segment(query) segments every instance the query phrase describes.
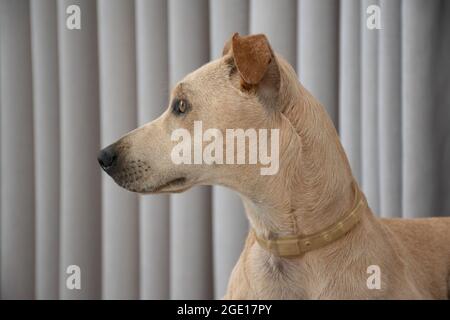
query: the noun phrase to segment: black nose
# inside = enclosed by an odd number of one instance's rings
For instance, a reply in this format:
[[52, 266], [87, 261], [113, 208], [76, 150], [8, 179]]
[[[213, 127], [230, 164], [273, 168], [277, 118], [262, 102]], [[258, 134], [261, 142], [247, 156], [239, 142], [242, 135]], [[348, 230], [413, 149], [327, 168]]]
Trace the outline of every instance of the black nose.
[[111, 145], [101, 150], [98, 155], [98, 161], [103, 170], [107, 171], [111, 169], [115, 164], [117, 159], [117, 155], [114, 149], [114, 145]]

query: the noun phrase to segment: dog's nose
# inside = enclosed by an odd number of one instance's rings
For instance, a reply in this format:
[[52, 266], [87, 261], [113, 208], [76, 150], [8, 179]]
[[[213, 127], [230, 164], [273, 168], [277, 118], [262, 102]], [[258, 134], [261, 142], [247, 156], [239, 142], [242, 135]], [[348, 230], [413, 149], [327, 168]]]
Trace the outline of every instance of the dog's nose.
[[114, 145], [110, 145], [100, 151], [97, 158], [99, 163], [103, 170], [107, 171], [111, 169], [115, 164], [117, 159], [117, 155], [115, 151]]

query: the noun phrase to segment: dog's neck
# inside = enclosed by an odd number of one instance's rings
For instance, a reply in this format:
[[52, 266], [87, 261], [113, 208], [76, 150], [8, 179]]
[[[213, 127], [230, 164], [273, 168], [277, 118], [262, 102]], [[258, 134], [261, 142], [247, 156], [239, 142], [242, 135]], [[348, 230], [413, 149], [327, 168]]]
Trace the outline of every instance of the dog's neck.
[[[308, 235], [319, 231], [337, 222], [352, 209], [354, 201], [354, 191], [352, 187], [353, 177], [345, 154], [339, 140], [335, 129], [325, 110], [315, 98], [297, 82], [296, 86], [280, 88], [285, 91], [284, 100], [280, 102], [282, 113], [290, 125], [284, 131], [286, 144], [280, 148], [281, 152], [279, 173], [271, 178], [270, 184], [261, 179], [262, 185], [255, 187], [256, 192], [250, 197], [244, 197], [244, 204], [252, 227], [258, 235], [268, 239], [290, 236]], [[286, 79], [285, 83], [292, 83], [292, 79]], [[291, 76], [288, 72], [285, 77]]]

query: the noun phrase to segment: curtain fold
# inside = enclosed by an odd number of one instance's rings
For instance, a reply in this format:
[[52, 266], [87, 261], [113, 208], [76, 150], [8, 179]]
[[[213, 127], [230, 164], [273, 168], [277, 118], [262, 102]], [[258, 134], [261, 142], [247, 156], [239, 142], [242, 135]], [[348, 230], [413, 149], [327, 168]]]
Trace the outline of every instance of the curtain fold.
[[442, 2], [432, 0], [427, 2], [413, 0], [413, 1], [402, 1], [402, 50], [403, 54], [402, 67], [403, 72], [402, 93], [403, 109], [402, 118], [403, 150], [403, 215], [407, 217], [417, 217], [426, 216], [431, 212], [436, 212], [438, 208], [438, 185], [436, 181], [438, 175], [437, 160], [439, 151], [437, 148], [434, 124], [436, 108], [434, 98], [435, 73], [438, 69], [433, 67], [436, 57], [435, 52], [438, 47], [439, 21], [439, 12]]
[[33, 78], [34, 127], [35, 163], [35, 187], [36, 243], [36, 268], [35, 279], [37, 299], [57, 299], [59, 295], [59, 278], [54, 276], [59, 272], [59, 254], [60, 190], [59, 186], [60, 178], [60, 163], [59, 88], [58, 64], [54, 62], [58, 60], [57, 27], [57, 13], [56, 2], [52, 0], [46, 0], [39, 2], [34, 1], [30, 2], [31, 12], [31, 27]]
[[0, 57], [1, 81], [1, 169], [2, 186], [1, 191], [1, 250], [2, 254], [1, 265], [1, 293], [3, 299], [19, 298], [28, 299], [35, 297], [35, 236], [34, 169], [33, 116], [33, 101], [30, 22], [30, 7], [28, 1], [3, 1], [1, 5], [1, 11], [0, 27], [2, 34], [2, 40]]
[[325, 107], [338, 130], [338, 92], [339, 32], [339, 1], [315, 0], [300, 0], [298, 8], [298, 23], [299, 37], [297, 41], [298, 47], [298, 66], [297, 71], [301, 82], [321, 103]]
[[380, 200], [379, 208], [381, 215], [387, 217], [401, 217], [402, 213], [402, 207], [401, 203], [402, 195], [402, 123], [401, 118], [402, 114], [401, 110], [402, 102], [401, 98], [402, 78], [401, 57], [402, 53], [401, 48], [401, 1], [397, 0], [391, 1], [383, 0], [379, 2], [383, 15], [382, 24], [382, 28], [379, 32], [378, 63], [379, 74], [378, 79], [378, 113], [379, 163], [379, 202]]
[[[97, 7], [95, 1], [83, 0], [77, 2], [82, 11], [82, 32], [66, 29], [67, 7], [73, 3], [69, 0], [57, 1], [59, 74], [60, 84], [60, 151], [61, 179], [60, 183], [61, 193], [60, 228], [60, 299], [101, 299], [101, 286], [102, 272], [101, 262], [102, 254], [101, 241], [102, 237], [101, 214], [101, 178], [96, 156], [100, 147], [99, 86], [99, 74], [97, 32]], [[71, 289], [66, 286], [67, 268], [72, 265], [80, 266], [82, 290]]]
[[[168, 106], [170, 89], [187, 74], [209, 61], [220, 57], [224, 43], [232, 34], [265, 33], [274, 49], [287, 59], [297, 71], [300, 81], [323, 104], [337, 128], [355, 176], [362, 187], [374, 212], [382, 217], [417, 217], [450, 215], [450, 65], [450, 2], [443, 0], [343, 0], [339, 1], [313, 0], [113, 0], [41, 0], [0, 0], [0, 260], [1, 298], [6, 299], [178, 299], [221, 298], [225, 293], [230, 273], [240, 254], [249, 227], [241, 200], [234, 191], [221, 187], [197, 187], [182, 194], [171, 195], [137, 196], [120, 188], [100, 170], [96, 158], [98, 151], [130, 130], [157, 118]], [[66, 25], [68, 6], [77, 4], [81, 11], [81, 29], [69, 30]], [[81, 271], [81, 290], [67, 288], [67, 267], [77, 264]], [[381, 29], [367, 29], [370, 4], [380, 7]]]
[[369, 205], [375, 214], [379, 214], [379, 155], [378, 132], [378, 54], [377, 56], [379, 42], [377, 29], [370, 29], [366, 26], [368, 17], [367, 8], [372, 5], [379, 5], [379, 2], [374, 0], [363, 0], [360, 13], [362, 30], [361, 37], [361, 118], [362, 134], [361, 138], [362, 150], [362, 186], [368, 200]]
[[362, 27], [360, 15], [361, 9], [361, 4], [360, 0], [341, 0], [339, 18], [340, 28], [339, 61], [339, 132], [342, 144], [345, 150], [354, 175], [360, 185], [362, 181], [361, 148], [361, 42], [360, 31]]

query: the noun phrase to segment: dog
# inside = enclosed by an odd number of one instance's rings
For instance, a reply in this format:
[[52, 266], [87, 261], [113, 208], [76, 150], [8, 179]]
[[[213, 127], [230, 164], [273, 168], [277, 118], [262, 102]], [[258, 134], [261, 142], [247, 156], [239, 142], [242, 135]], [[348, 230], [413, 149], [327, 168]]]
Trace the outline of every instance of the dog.
[[[279, 55], [275, 54], [264, 34], [241, 36], [235, 33], [224, 47], [222, 57], [203, 66], [188, 75], [176, 85], [171, 93], [169, 107], [159, 118], [127, 134], [113, 144], [100, 151], [98, 158], [101, 167], [122, 187], [130, 191], [146, 194], [182, 192], [196, 185], [222, 185], [237, 191], [241, 196], [251, 227], [240, 257], [232, 272], [224, 299], [449, 299], [450, 290], [450, 218], [398, 219], [382, 219], [374, 216], [354, 178], [349, 163], [332, 122], [321, 104], [300, 84], [293, 68]], [[223, 164], [218, 163], [174, 164], [170, 156], [175, 143], [170, 134], [179, 127], [192, 133], [195, 121], [202, 121], [204, 128], [215, 128], [222, 131], [231, 128], [279, 129], [279, 169], [275, 175], [260, 175], [261, 164]]]

